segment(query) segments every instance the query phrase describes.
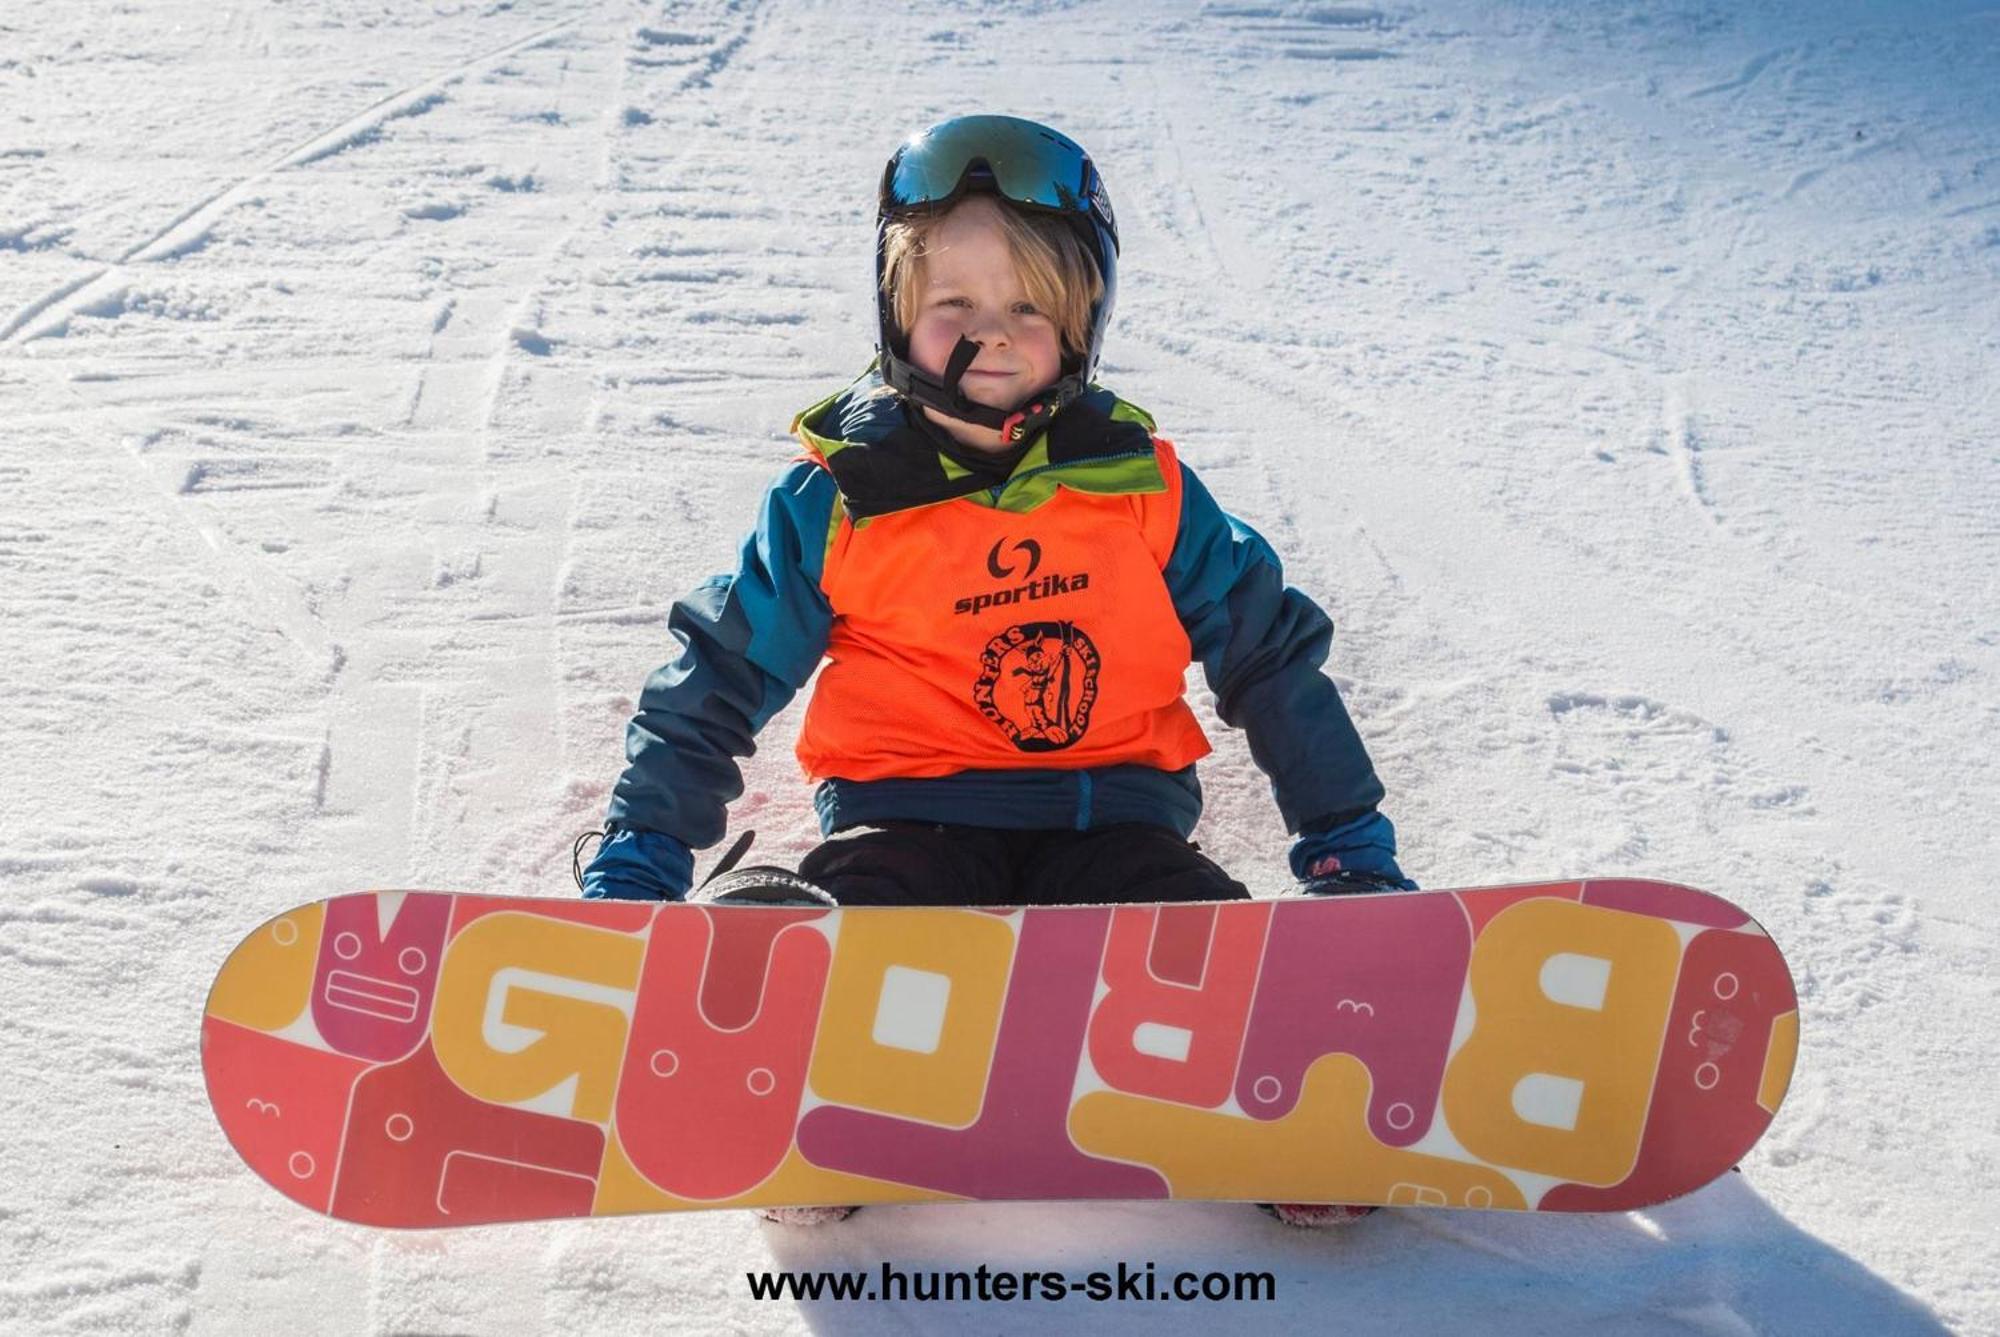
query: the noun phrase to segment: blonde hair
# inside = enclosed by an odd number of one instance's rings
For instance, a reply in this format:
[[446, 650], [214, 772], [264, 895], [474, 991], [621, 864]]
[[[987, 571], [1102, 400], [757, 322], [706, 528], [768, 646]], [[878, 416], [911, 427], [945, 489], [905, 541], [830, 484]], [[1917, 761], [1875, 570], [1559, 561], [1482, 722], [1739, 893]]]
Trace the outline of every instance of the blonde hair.
[[[1070, 226], [1057, 218], [1020, 209], [993, 195], [973, 195], [954, 204], [953, 210], [972, 200], [988, 200], [995, 207], [1018, 277], [1033, 304], [1052, 319], [1066, 356], [1082, 357], [1088, 341], [1091, 307], [1103, 296], [1104, 284], [1094, 260]], [[931, 239], [952, 210], [893, 220], [885, 226], [882, 283], [899, 334], [907, 338], [915, 321], [925, 281], [925, 263]]]

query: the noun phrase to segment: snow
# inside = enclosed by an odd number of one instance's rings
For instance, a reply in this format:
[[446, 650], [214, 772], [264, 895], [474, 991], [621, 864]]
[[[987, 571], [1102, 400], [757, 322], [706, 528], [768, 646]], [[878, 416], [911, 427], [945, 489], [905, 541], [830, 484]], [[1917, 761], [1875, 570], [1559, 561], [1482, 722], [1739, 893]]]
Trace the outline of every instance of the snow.
[[[563, 2], [88, 3], [0, 8], [0, 878], [0, 1059], [9, 1075], [0, 1188], [0, 1325], [13, 1332], [569, 1332], [1135, 1329], [1159, 1318], [1220, 1328], [1557, 1333], [2000, 1332], [1995, 1268], [2000, 941], [1984, 908], [2000, 810], [2000, 11], [1979, 4], [1415, 1], [1375, 8], [1264, 0], [879, 5]], [[731, 557], [793, 414], [867, 360], [870, 189], [901, 132], [975, 108], [1051, 119], [1105, 165], [1126, 245], [1104, 380], [1153, 412], [1223, 502], [1261, 529], [1341, 626], [1333, 667], [1387, 783], [1409, 871], [1433, 887], [1628, 872], [1710, 887], [1752, 910], [1789, 953], [1802, 997], [1803, 1054], [1789, 1101], [1741, 1173], [1655, 1212], [1592, 1219], [1388, 1211], [1335, 1236], [1295, 1234], [1235, 1205], [882, 1207], [813, 1234], [756, 1225], [742, 1212], [390, 1235], [321, 1220], [286, 1203], [241, 1167], [206, 1112], [196, 1035], [208, 979], [241, 933], [290, 904], [373, 885], [568, 895], [570, 838], [601, 814], [637, 686], [662, 655], [666, 604]], [[1237, 1305], [753, 1302], [745, 1269], [876, 1267], [1271, 1270], [1277, 1299]], [[1240, 740], [1215, 726], [1202, 844], [1264, 894], [1282, 886], [1282, 827]], [[801, 854], [816, 831], [789, 752], [797, 706], [771, 725], [734, 816], [772, 857]]]

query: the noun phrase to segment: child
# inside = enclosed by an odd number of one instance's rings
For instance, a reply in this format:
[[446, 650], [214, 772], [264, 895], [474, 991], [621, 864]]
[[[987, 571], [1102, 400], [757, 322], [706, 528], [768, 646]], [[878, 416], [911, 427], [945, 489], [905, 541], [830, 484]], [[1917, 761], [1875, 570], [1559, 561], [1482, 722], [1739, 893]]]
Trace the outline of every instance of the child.
[[1145, 413], [1091, 382], [1115, 296], [1118, 240], [1108, 197], [1091, 159], [1067, 137], [1023, 119], [976, 115], [943, 122], [899, 147], [883, 175], [877, 231], [878, 360], [861, 380], [799, 414], [793, 429], [809, 452], [770, 488], [735, 574], [710, 579], [669, 613], [680, 652], [648, 680], [627, 736], [628, 763], [610, 802], [606, 838], [584, 876], [587, 897], [682, 899], [691, 889], [692, 850], [717, 843], [755, 736], [825, 661], [797, 742], [827, 840], [804, 857], [796, 875], [843, 905], [1108, 903], [1245, 898], [1247, 889], [1187, 841], [1202, 806], [1194, 763], [1211, 749], [1184, 697], [1185, 667], [1201, 662], [1223, 722], [1243, 729], [1295, 840], [1290, 866], [1311, 892], [1404, 887], [1380, 785], [1333, 683], [1320, 672], [1332, 626], [1312, 600], [1284, 585], [1278, 560], [1259, 535], [1223, 512]]

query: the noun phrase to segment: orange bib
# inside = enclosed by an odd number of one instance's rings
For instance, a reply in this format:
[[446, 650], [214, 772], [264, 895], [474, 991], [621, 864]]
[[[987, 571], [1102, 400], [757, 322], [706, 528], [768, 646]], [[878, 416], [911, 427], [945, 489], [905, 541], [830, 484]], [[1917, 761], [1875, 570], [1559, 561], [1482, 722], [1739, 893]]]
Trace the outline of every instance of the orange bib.
[[844, 512], [828, 549], [821, 583], [834, 612], [826, 659], [808, 706], [796, 753], [810, 777], [864, 780], [942, 776], [968, 770], [1035, 768], [1082, 769], [1132, 762], [1177, 771], [1211, 750], [1183, 695], [1191, 649], [1162, 574], [1174, 547], [1181, 509], [1181, 473], [1169, 442], [1153, 439], [1166, 491], [1102, 496], [1059, 486], [1050, 500], [1023, 514], [963, 498], [874, 517], [858, 528]]

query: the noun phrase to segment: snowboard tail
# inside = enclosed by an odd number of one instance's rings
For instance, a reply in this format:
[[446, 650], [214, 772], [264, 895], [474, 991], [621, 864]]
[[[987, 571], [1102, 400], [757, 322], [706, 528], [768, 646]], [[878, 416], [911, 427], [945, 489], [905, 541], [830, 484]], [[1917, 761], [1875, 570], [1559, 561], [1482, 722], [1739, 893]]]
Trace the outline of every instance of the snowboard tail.
[[203, 1061], [215, 1114], [244, 1161], [294, 1201], [347, 1221], [409, 1227], [743, 1206], [1007, 1199], [1181, 1198], [1580, 1211], [1632, 1210], [1688, 1192], [1731, 1168], [1766, 1129], [1787, 1090], [1799, 1036], [1793, 981], [1774, 943], [1746, 914], [1716, 896], [1662, 882], [1598, 880], [1465, 890], [1174, 905], [886, 909], [582, 902], [420, 892], [367, 892], [296, 908], [251, 933], [222, 967], [204, 1018]]

